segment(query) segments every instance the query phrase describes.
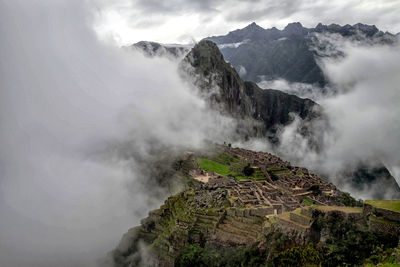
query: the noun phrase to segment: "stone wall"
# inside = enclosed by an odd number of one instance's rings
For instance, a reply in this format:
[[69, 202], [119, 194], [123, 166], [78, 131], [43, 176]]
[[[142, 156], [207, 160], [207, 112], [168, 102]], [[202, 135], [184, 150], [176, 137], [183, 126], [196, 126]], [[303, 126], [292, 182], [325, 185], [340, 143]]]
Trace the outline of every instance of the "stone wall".
[[385, 222], [379, 221], [372, 219], [370, 219], [368, 224], [371, 231], [377, 232], [381, 232], [387, 234], [396, 236], [400, 236], [400, 225], [397, 225], [389, 222]]
[[364, 204], [363, 214], [365, 216], [372, 213], [373, 214], [374, 214], [378, 217], [382, 217], [388, 220], [394, 221], [396, 222], [400, 222], [400, 213], [386, 209], [376, 207], [369, 204]]

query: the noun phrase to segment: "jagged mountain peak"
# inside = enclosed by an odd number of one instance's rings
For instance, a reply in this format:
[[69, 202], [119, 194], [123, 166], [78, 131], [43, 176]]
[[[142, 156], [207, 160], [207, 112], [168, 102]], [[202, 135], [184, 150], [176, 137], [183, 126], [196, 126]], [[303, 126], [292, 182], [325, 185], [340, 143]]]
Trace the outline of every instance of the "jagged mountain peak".
[[299, 22], [295, 22], [291, 23], [288, 23], [286, 27], [285, 26], [284, 30], [289, 30], [294, 29], [298, 30], [299, 29], [303, 29], [303, 25]]
[[293, 113], [297, 114], [304, 119], [311, 119], [317, 115], [314, 111], [315, 103], [308, 99], [304, 99], [275, 90], [268, 89], [264, 90], [258, 87], [255, 83], [243, 81], [235, 69], [229, 63], [225, 62], [224, 58], [217, 45], [211, 41], [207, 40], [203, 40], [195, 45], [186, 57], [184, 62], [189, 63], [195, 73], [194, 77], [199, 77], [197, 84], [202, 90], [208, 93], [215, 92], [215, 87], [219, 88], [219, 92], [211, 98], [211, 103], [217, 105], [219, 109], [223, 110], [228, 114], [234, 117], [245, 118], [250, 118], [258, 122], [259, 126], [253, 129], [256, 131], [248, 134], [250, 135], [259, 135], [271, 130], [274, 131], [276, 125], [285, 125], [291, 122], [293, 118], [288, 114]]
[[257, 22], [252, 22], [252, 23], [242, 29], [243, 30], [247, 29], [246, 30], [260, 29], [264, 30], [264, 28], [263, 28], [257, 24], [255, 23]]
[[289, 23], [284, 29], [282, 32], [284, 35], [304, 35], [308, 33], [308, 29], [303, 27], [303, 25], [299, 22], [292, 22], [294, 23]]

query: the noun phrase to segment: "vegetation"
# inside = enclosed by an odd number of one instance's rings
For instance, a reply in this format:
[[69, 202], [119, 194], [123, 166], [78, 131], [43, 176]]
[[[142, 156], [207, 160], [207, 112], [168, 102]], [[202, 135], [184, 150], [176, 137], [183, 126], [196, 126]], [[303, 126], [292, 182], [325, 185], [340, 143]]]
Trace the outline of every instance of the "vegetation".
[[275, 266], [311, 266], [309, 265], [319, 266], [323, 259], [324, 255], [320, 249], [316, 248], [314, 244], [310, 243], [310, 244], [306, 246], [302, 246], [294, 247], [279, 253], [274, 257], [273, 262]]
[[318, 216], [313, 227], [323, 229], [321, 228], [329, 229], [330, 234], [325, 244], [323, 244], [320, 248], [324, 255], [324, 259], [322, 262], [322, 266], [337, 266], [362, 264], [364, 260], [374, 254], [376, 248], [380, 246], [384, 249], [392, 248], [396, 246], [398, 241], [397, 237], [388, 236], [380, 233], [375, 233], [368, 230], [368, 228], [362, 225], [361, 226], [349, 221], [343, 220], [339, 214], [333, 213], [327, 218], [322, 215]]
[[272, 166], [267, 169], [267, 171], [273, 181], [275, 181], [279, 180], [279, 176], [281, 175], [290, 174], [291, 172], [288, 168], [280, 166]]
[[390, 210], [398, 212], [400, 212], [400, 201], [398, 200], [366, 200], [365, 203], [376, 207]]
[[230, 156], [221, 152], [220, 154], [214, 156], [210, 158], [197, 158], [196, 160], [201, 169], [208, 171], [212, 171], [219, 174], [224, 176], [231, 177], [237, 180], [262, 180], [266, 178], [263, 172], [259, 170], [256, 170], [249, 165], [251, 164], [246, 164], [242, 162], [239, 158]]
[[255, 171], [250, 165], [251, 164], [247, 164], [243, 169], [243, 171], [242, 171], [244, 175], [249, 176], [253, 175]]
[[307, 203], [305, 204], [309, 206], [313, 205], [313, 201], [306, 197], [305, 197], [302, 199], [304, 203]]
[[186, 245], [182, 251], [182, 254], [177, 258], [175, 262], [175, 266], [181, 267], [204, 266], [230, 266], [234, 267], [239, 266], [262, 266], [265, 261], [262, 253], [255, 247], [247, 247], [243, 246], [231, 247], [220, 247], [211, 245], [207, 245], [203, 247], [197, 244]]
[[201, 169], [208, 171], [214, 171], [214, 172], [222, 175], [227, 176], [231, 174], [231, 171], [228, 165], [225, 165], [210, 159], [204, 158], [198, 158], [197, 161]]
[[317, 184], [315, 184], [311, 186], [308, 190], [308, 191], [312, 191], [314, 195], [318, 195], [321, 194], [320, 186]]
[[344, 205], [346, 206], [357, 207], [362, 207], [363, 205], [363, 201], [361, 199], [357, 200], [352, 197], [351, 196], [349, 193], [345, 192], [341, 195], [343, 196], [338, 197], [338, 201]]

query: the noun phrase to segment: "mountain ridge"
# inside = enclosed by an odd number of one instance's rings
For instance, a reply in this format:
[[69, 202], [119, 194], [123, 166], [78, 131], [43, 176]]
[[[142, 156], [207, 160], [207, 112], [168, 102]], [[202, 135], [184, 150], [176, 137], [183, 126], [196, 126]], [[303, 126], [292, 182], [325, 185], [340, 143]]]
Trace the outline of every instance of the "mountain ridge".
[[243, 119], [250, 118], [263, 123], [264, 127], [257, 130], [255, 135], [264, 134], [269, 131], [274, 131], [277, 125], [286, 125], [293, 121], [292, 113], [298, 115], [301, 119], [310, 120], [318, 116], [318, 104], [309, 99], [305, 99], [276, 90], [270, 89], [262, 89], [254, 83], [249, 81], [244, 81], [230, 64], [225, 61], [223, 56], [216, 44], [208, 40], [201, 40], [184, 59], [183, 63], [187, 64], [193, 68], [189, 71], [195, 72], [191, 76], [200, 77], [196, 82], [199, 87], [202, 91], [211, 92], [216, 86], [220, 89], [220, 93], [211, 96], [211, 102], [215, 105], [222, 104], [229, 115]]
[[316, 38], [318, 38], [318, 34], [338, 34], [345, 38], [351, 38], [369, 40], [377, 40], [377, 42], [384, 44], [392, 44], [396, 39], [395, 35], [387, 32], [385, 33], [381, 31], [374, 25], [370, 25], [358, 23], [353, 25], [347, 24], [343, 26], [336, 24], [325, 25], [320, 22], [315, 28], [306, 28], [299, 22], [290, 23], [283, 29], [279, 31], [276, 27], [265, 29], [253, 22], [244, 28], [232, 31], [225, 35], [206, 37], [205, 40], [209, 40], [214, 42], [219, 46], [224, 57], [228, 61], [237, 69], [243, 69], [241, 76], [243, 79], [252, 81], [257, 83], [264, 80], [286, 79], [289, 82], [294, 82], [312, 84], [322, 88], [329, 83], [323, 72], [317, 63], [318, 53], [312, 49]]

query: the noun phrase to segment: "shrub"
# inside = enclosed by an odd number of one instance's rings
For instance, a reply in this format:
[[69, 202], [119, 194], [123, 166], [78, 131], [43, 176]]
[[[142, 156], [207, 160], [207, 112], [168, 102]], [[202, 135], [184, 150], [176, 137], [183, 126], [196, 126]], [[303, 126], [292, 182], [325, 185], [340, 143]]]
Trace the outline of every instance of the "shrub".
[[243, 171], [242, 171], [245, 176], [249, 176], [253, 175], [255, 171], [250, 165], [249, 163], [248, 165], [246, 165], [243, 169]]

